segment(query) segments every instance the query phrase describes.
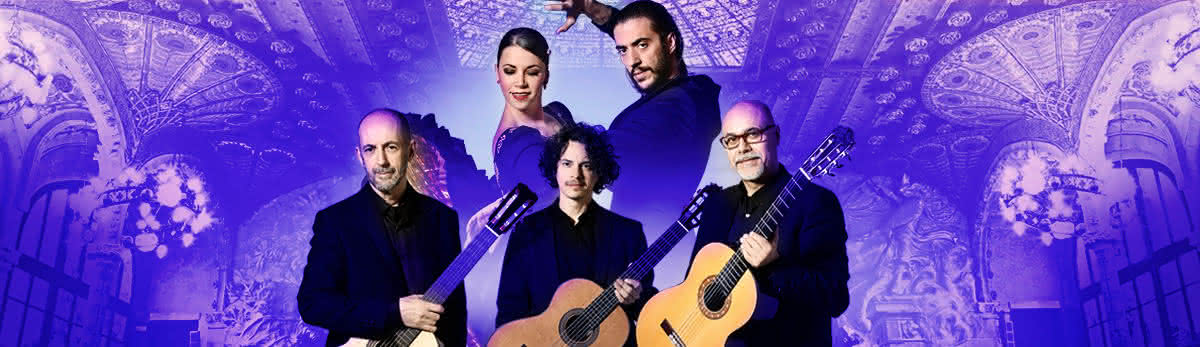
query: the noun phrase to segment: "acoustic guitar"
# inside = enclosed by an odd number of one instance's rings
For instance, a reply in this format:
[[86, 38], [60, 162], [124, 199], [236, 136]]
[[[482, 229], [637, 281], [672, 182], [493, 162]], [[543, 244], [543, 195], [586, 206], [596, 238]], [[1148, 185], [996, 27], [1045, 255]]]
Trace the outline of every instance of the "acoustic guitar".
[[[648, 301], [639, 316], [635, 336], [640, 347], [670, 346], [724, 346], [729, 335], [749, 320], [755, 308], [758, 293], [752, 273], [748, 272], [749, 265], [740, 250], [736, 251], [721, 243], [712, 243], [705, 246], [696, 254], [685, 280], [680, 284], [662, 291]], [[853, 133], [849, 128], [837, 127], [806, 160], [787, 183], [751, 231], [770, 240], [798, 194], [812, 179], [827, 174], [831, 167], [840, 167], [838, 163], [854, 145]]]
[[[592, 281], [584, 279], [572, 279], [559, 286], [545, 311], [539, 315], [510, 322], [500, 327], [493, 335], [488, 346], [622, 346], [627, 340], [629, 329], [628, 319], [615, 294], [615, 288], [611, 285], [604, 289]], [[697, 225], [701, 212], [700, 207], [707, 196], [720, 192], [720, 186], [710, 184], [697, 192], [674, 224], [663, 234], [633, 263], [617, 278], [634, 279], [641, 281], [678, 242], [684, 236]]]
[[[460, 253], [435, 281], [427, 292], [423, 293], [423, 299], [431, 303], [442, 304], [461, 283], [465, 277], [500, 235], [508, 231], [536, 201], [537, 197], [526, 185], [519, 183], [514, 189], [505, 195], [497, 209], [490, 214], [485, 229], [489, 232], [480, 232]], [[432, 333], [409, 327], [405, 327], [395, 331], [386, 339], [377, 341], [352, 337], [343, 347], [379, 347], [440, 346], [444, 345]]]

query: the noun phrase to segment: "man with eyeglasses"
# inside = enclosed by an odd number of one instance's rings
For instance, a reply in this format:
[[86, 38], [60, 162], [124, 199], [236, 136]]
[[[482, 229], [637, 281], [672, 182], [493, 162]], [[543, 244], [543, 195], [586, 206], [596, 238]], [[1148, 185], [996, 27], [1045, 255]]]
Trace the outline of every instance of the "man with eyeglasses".
[[760, 101], [743, 101], [736, 104], [726, 113], [719, 140], [742, 182], [706, 199], [692, 258], [704, 246], [713, 242], [721, 242], [737, 250], [739, 244], [756, 280], [759, 302], [750, 321], [730, 336], [726, 346], [777, 346], [781, 334], [786, 334], [786, 340], [807, 346], [832, 344], [831, 318], [839, 316], [848, 306], [848, 261], [845, 245], [847, 238], [842, 211], [837, 197], [828, 189], [812, 184], [806, 185], [786, 211], [773, 238], [769, 240], [751, 231], [792, 176], [778, 161], [779, 131], [767, 106]]

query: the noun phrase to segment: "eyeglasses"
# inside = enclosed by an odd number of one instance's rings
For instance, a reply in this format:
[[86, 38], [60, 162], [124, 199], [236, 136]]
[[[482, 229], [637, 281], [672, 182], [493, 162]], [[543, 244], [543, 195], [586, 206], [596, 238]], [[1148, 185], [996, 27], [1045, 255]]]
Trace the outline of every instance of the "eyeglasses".
[[739, 135], [726, 135], [720, 138], [719, 140], [723, 147], [727, 149], [733, 149], [739, 146], [743, 139], [748, 144], [762, 143], [766, 140], [766, 132], [776, 127], [774, 125], [770, 125], [762, 129], [756, 128], [751, 128]]

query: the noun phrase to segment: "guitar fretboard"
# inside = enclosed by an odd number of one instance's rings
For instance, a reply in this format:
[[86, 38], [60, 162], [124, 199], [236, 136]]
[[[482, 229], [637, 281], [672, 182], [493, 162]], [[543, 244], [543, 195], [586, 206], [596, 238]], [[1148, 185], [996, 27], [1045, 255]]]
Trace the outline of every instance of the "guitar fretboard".
[[[769, 241], [778, 229], [779, 224], [804, 188], [810, 181], [811, 175], [807, 172], [810, 168], [806, 166], [796, 171], [783, 187], [768, 209], [763, 214], [751, 232], [761, 235]], [[706, 292], [705, 299], [709, 299], [710, 294], [715, 295], [719, 293], [723, 295], [729, 294], [750, 266], [740, 248], [717, 275], [713, 285], [719, 286], [720, 290]]]
[[[621, 279], [633, 279], [641, 281], [688, 232], [681, 222], [677, 221], [663, 234], [632, 264], [617, 278]], [[586, 309], [583, 317], [590, 317], [597, 325], [605, 319], [615, 308], [620, 303], [615, 295], [615, 286], [609, 285]]]
[[[488, 226], [476, 236], [437, 279], [423, 297], [427, 301], [438, 304], [443, 304], [448, 297], [458, 286], [497, 239], [498, 235]], [[396, 331], [391, 339], [379, 342], [376, 347], [409, 346], [421, 332], [419, 329], [405, 328]]]
[[424, 295], [425, 300], [441, 305], [458, 286], [488, 250], [498, 237], [489, 227], [485, 227], [453, 261], [449, 267], [438, 277], [430, 288]]

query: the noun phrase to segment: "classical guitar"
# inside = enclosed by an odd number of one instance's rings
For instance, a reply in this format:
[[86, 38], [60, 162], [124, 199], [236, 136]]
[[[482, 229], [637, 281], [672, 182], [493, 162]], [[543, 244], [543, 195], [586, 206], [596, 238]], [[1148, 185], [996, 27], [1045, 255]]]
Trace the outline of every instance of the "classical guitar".
[[[729, 335], [749, 320], [755, 308], [758, 293], [752, 273], [748, 272], [749, 265], [740, 251], [735, 251], [721, 243], [712, 243], [705, 246], [696, 254], [686, 278], [681, 284], [662, 291], [647, 302], [639, 316], [636, 331], [637, 344], [642, 347], [665, 346], [724, 346]], [[788, 182], [751, 231], [759, 234], [770, 240], [782, 219], [800, 192], [812, 179], [824, 175], [842, 159], [854, 145], [853, 134], [849, 128], [837, 127], [805, 161]]]
[[[509, 230], [537, 200], [537, 196], [524, 184], [519, 184], [511, 191], [505, 195], [497, 209], [491, 213], [485, 226], [486, 232], [481, 232], [466, 246], [423, 295], [423, 300], [441, 305], [462, 282], [466, 276], [499, 236]], [[352, 338], [342, 347], [397, 347], [420, 346], [441, 346], [442, 344], [433, 334], [419, 329], [405, 327], [392, 333], [388, 338], [379, 341], [356, 338]]]
[[[584, 279], [572, 279], [559, 286], [545, 311], [539, 315], [510, 322], [500, 327], [493, 335], [488, 346], [622, 346], [626, 341], [629, 330], [629, 322], [614, 293], [615, 289], [611, 285], [604, 289], [592, 281]], [[642, 280], [648, 273], [678, 242], [685, 235], [697, 225], [701, 213], [700, 206], [707, 197], [720, 191], [717, 185], [711, 184], [697, 192], [674, 224], [663, 234], [634, 262], [618, 278]]]

